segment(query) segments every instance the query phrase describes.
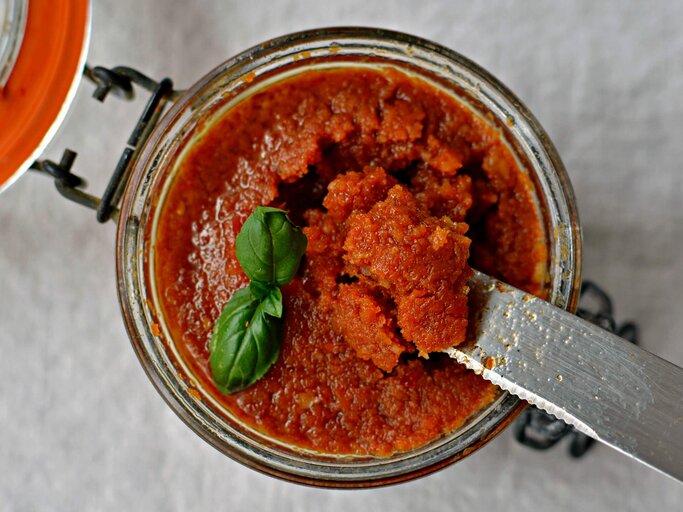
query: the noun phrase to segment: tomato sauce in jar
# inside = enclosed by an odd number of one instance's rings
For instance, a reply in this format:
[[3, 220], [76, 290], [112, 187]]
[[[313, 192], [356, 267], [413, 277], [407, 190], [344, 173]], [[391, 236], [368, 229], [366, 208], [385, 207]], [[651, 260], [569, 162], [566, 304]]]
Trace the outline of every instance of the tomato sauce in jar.
[[[468, 314], [466, 282], [472, 266], [536, 295], [543, 292], [548, 257], [544, 231], [533, 198], [533, 186], [496, 129], [441, 88], [391, 69], [358, 67], [308, 71], [266, 87], [238, 103], [196, 137], [182, 158], [163, 205], [156, 234], [155, 277], [163, 317], [179, 352], [206, 392], [247, 425], [288, 444], [322, 453], [384, 456], [418, 447], [454, 430], [498, 395], [495, 387], [437, 351], [464, 340]], [[248, 282], [235, 257], [235, 238], [249, 214], [260, 204], [286, 209], [294, 222], [304, 227], [309, 245], [296, 278], [283, 289], [285, 312], [281, 356], [267, 374], [250, 388], [231, 395], [220, 395], [210, 376], [208, 344], [214, 323], [232, 294]]]

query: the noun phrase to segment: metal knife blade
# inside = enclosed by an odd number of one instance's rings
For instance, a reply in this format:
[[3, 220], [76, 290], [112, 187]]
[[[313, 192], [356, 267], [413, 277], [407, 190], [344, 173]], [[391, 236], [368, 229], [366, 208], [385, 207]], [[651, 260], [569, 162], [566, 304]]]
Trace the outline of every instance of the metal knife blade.
[[470, 321], [469, 342], [446, 350], [449, 355], [503, 389], [556, 416], [590, 436], [678, 480], [683, 482], [683, 369], [633, 345], [619, 337], [559, 308], [477, 271], [471, 281], [470, 304], [474, 314]]

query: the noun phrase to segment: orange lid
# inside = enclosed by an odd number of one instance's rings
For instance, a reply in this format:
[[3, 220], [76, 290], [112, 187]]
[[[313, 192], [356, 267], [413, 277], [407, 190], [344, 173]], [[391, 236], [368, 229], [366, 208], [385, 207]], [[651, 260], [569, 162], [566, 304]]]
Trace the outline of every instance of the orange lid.
[[4, 89], [0, 89], [0, 192], [8, 186], [26, 170], [40, 154], [54, 135], [63, 120], [81, 79], [89, 37], [90, 15], [90, 0], [29, 0], [28, 15], [23, 41], [14, 68]]

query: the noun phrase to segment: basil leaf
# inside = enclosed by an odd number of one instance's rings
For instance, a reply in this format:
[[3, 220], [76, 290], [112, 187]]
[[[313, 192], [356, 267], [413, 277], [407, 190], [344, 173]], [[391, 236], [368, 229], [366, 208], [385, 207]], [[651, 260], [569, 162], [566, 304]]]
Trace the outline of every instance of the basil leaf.
[[229, 394], [249, 387], [261, 378], [275, 362], [279, 356], [282, 332], [283, 296], [279, 286], [289, 283], [296, 273], [307, 244], [306, 238], [302, 231], [291, 222], [283, 210], [267, 207], [257, 207], [245, 223], [236, 240], [236, 255], [245, 273], [250, 279], [250, 284], [234, 293], [222, 311], [216, 324], [209, 344], [211, 372], [217, 387], [222, 393]]
[[277, 288], [276, 286], [258, 281], [250, 281], [249, 287], [252, 293], [256, 298], [261, 299], [265, 297], [270, 294], [273, 288]]
[[269, 207], [257, 207], [244, 224], [236, 239], [236, 255], [245, 273], [251, 281], [255, 281], [265, 284], [281, 286], [290, 282], [296, 274], [301, 258], [305, 252], [307, 243], [306, 237], [300, 229], [291, 222], [283, 210]]
[[215, 383], [222, 393], [229, 394], [242, 390], [259, 380], [277, 360], [280, 350], [282, 303], [282, 294], [276, 286], [262, 299], [255, 297], [250, 288], [246, 287], [237, 291], [226, 304], [216, 324], [210, 344], [210, 366]]
[[275, 286], [269, 289], [269, 293], [261, 298], [261, 305], [264, 313], [277, 318], [282, 318], [283, 310], [283, 300], [280, 288]]

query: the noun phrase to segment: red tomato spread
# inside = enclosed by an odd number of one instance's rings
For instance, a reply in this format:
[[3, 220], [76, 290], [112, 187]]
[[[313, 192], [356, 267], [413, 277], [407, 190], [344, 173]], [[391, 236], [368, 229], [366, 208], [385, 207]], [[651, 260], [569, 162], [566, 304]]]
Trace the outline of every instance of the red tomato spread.
[[[466, 282], [473, 266], [534, 294], [543, 292], [547, 255], [544, 234], [533, 199], [533, 187], [494, 127], [436, 86], [389, 69], [341, 68], [306, 72], [264, 88], [233, 107], [195, 138], [182, 160], [161, 211], [156, 239], [155, 274], [162, 315], [182, 357], [204, 389], [247, 425], [291, 445], [326, 453], [385, 456], [420, 446], [456, 428], [495, 398], [496, 388], [437, 351], [464, 341], [468, 312]], [[216, 390], [210, 374], [208, 344], [214, 323], [231, 294], [248, 282], [235, 257], [235, 237], [249, 214], [260, 204], [286, 209], [308, 237], [308, 247], [297, 277], [283, 289], [285, 312], [281, 357], [263, 379], [244, 391], [225, 397]]]

